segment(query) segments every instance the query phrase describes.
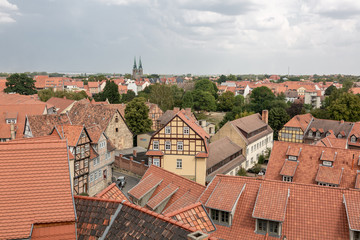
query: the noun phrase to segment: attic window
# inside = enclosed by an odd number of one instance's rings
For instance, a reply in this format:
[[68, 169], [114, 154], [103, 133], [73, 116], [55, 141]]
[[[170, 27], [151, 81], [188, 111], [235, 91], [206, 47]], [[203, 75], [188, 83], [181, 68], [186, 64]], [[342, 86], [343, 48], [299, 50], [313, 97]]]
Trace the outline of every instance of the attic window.
[[320, 137], [320, 135], [321, 135], [319, 131], [316, 132], [316, 137]]
[[328, 132], [326, 133], [326, 137], [330, 135], [332, 133]]
[[353, 134], [353, 136], [351, 136], [351, 142], [355, 143], [356, 142], [356, 138]]
[[356, 240], [360, 240], [360, 232], [358, 231], [353, 231], [353, 239]]
[[313, 135], [313, 131], [311, 129], [308, 134], [309, 137], [312, 137]]
[[288, 156], [288, 159], [293, 161], [297, 161], [297, 156]]
[[229, 220], [230, 213], [228, 212], [223, 211], [214, 209], [210, 209], [211, 217], [212, 220], [217, 224], [224, 224], [229, 225], [230, 221]]
[[183, 131], [183, 135], [184, 134], [188, 135], [189, 133], [189, 127], [184, 127]]
[[340, 138], [344, 137], [339, 133], [337, 137]]
[[332, 162], [330, 161], [323, 161], [323, 166], [332, 167]]
[[265, 220], [261, 219], [257, 219], [257, 225], [256, 232], [260, 234], [264, 234], [264, 236], [267, 232], [270, 236], [279, 236], [281, 231], [281, 226], [280, 222]]
[[115, 119], [116, 124], [117, 122], [118, 124], [119, 119], [117, 116]]

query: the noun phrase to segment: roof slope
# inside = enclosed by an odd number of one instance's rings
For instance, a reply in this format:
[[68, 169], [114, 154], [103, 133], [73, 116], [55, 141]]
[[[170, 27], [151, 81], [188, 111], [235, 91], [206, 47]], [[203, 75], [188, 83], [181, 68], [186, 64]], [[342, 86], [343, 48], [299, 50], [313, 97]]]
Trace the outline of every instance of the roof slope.
[[305, 131], [313, 118], [311, 114], [309, 113], [306, 114], [298, 115], [295, 116], [284, 125], [286, 127], [300, 127], [303, 132]]
[[58, 113], [60, 113], [65, 109], [75, 102], [75, 100], [72, 100], [64, 98], [51, 97], [46, 103], [48, 103], [54, 105], [56, 108]]
[[66, 141], [46, 139], [42, 141], [38, 139], [35, 141], [31, 139], [26, 140], [0, 143], [0, 190], [1, 194], [0, 199], [0, 239], [26, 238], [30, 236], [31, 228], [32, 224], [41, 223], [70, 222], [75, 222], [75, 215], [70, 180], [69, 168]]
[[124, 193], [117, 187], [116, 183], [113, 183], [110, 185], [102, 191], [95, 196], [101, 198], [105, 199], [109, 199], [122, 201], [124, 200], [128, 201], [128, 200]]
[[231, 141], [229, 137], [225, 137], [209, 144], [209, 156], [206, 163], [207, 163], [207, 169], [215, 165], [219, 162], [242, 150], [242, 148], [233, 142]]
[[35, 137], [45, 136], [49, 134], [50, 134], [54, 127], [57, 125], [71, 124], [71, 122], [67, 114], [59, 114], [55, 115], [31, 115], [27, 117], [28, 121], [30, 125], [31, 132], [34, 138]]
[[[335, 178], [338, 182], [341, 177], [340, 187], [349, 188], [354, 188], [355, 186], [357, 172], [360, 168], [357, 161], [360, 155], [360, 151], [351, 149], [333, 148], [297, 143], [274, 141], [274, 144], [265, 175], [265, 179], [279, 180], [282, 181], [282, 169], [287, 158], [286, 154], [288, 147], [292, 148], [301, 149], [297, 164], [293, 163], [293, 167], [290, 172], [295, 171], [293, 175], [293, 182], [312, 184], [317, 184], [316, 178], [321, 165], [323, 163], [320, 158], [322, 155], [327, 156], [331, 156], [333, 163], [333, 167], [322, 167], [324, 168], [328, 168], [325, 174], [322, 170], [319, 176], [322, 180], [327, 179], [333, 182]], [[329, 161], [329, 157], [325, 158]]]

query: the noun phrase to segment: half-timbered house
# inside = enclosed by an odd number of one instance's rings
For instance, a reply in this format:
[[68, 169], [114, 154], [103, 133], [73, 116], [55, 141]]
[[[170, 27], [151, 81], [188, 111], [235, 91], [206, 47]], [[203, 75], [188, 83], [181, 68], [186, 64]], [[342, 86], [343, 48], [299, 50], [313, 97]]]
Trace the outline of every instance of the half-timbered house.
[[151, 137], [147, 153], [146, 153], [149, 158], [149, 164], [153, 164], [197, 182], [201, 184], [205, 184], [206, 172], [206, 163], [208, 156], [208, 143], [209, 135], [190, 117], [179, 111], [161, 128]]

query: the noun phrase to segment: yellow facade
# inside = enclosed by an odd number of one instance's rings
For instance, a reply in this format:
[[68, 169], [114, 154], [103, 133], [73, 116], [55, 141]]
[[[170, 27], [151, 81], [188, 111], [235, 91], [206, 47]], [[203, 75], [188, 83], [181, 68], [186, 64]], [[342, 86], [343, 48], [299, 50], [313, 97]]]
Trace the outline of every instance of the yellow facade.
[[302, 128], [290, 127], [284, 127], [280, 130], [278, 138], [280, 142], [281, 141], [298, 143], [302, 143], [303, 142], [303, 138], [304, 132], [300, 129]]
[[200, 158], [195, 156], [200, 152], [207, 153], [206, 144], [205, 140], [193, 129], [179, 117], [177, 116], [161, 129], [151, 138], [148, 150], [159, 151], [163, 152], [163, 156], [152, 156], [153, 163], [157, 162], [158, 158], [160, 161], [160, 167], [197, 182], [201, 184], [205, 185], [206, 173], [206, 162], [207, 158]]

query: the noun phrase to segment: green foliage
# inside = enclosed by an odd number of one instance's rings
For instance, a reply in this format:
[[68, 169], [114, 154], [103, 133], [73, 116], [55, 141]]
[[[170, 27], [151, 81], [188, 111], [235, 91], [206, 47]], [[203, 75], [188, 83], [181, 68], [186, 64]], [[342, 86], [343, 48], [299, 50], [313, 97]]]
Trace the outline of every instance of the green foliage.
[[291, 118], [292, 118], [297, 115], [302, 114], [306, 113], [305, 112], [305, 109], [303, 109], [303, 104], [301, 103], [292, 103], [290, 107], [287, 109], [286, 110], [286, 111], [290, 117]]
[[228, 81], [237, 81], [237, 77], [234, 75], [231, 74], [227, 77]]
[[290, 118], [285, 109], [278, 107], [274, 107], [276, 108], [272, 108], [269, 112], [269, 124], [273, 130], [274, 132], [274, 139], [277, 140], [278, 138], [278, 132], [283, 128], [284, 124], [290, 120]]
[[216, 101], [214, 96], [209, 92], [201, 90], [194, 90], [193, 93], [194, 106], [194, 110], [201, 111], [199, 110], [210, 111], [215, 111], [216, 109]]
[[149, 108], [145, 105], [145, 101], [147, 101], [143, 98], [136, 98], [134, 99], [128, 103], [125, 109], [125, 116], [126, 122], [129, 127], [131, 130], [135, 135], [151, 131], [152, 121], [148, 116]]
[[258, 174], [261, 170], [261, 165], [257, 163], [253, 168], [252, 166], [252, 171], [256, 174]]
[[184, 95], [183, 94], [182, 104], [182, 108], [193, 108], [194, 103], [193, 96], [191, 91], [186, 91]]
[[174, 103], [174, 98], [172, 95], [172, 91], [169, 85], [162, 84], [158, 84], [158, 83], [151, 86], [150, 91], [149, 98], [150, 102], [157, 104], [165, 113], [166, 110], [173, 109]]
[[120, 103], [120, 95], [118, 90], [118, 86], [112, 81], [107, 80], [103, 92], [101, 93], [101, 97], [102, 101], [106, 101], [104, 100], [108, 99], [109, 103], [114, 104]]
[[265, 156], [261, 154], [258, 159], [258, 164], [264, 164], [265, 158]]
[[131, 74], [128, 73], [124, 75], [124, 78], [127, 79], [131, 79]]
[[88, 193], [83, 192], [78, 195], [82, 196], [89, 196]]
[[247, 112], [246, 110], [243, 112], [239, 112], [241, 113], [236, 114], [235, 119], [236, 119], [248, 116], [256, 113], [252, 112]]
[[353, 80], [347, 79], [343, 82], [342, 91], [344, 92], [348, 92], [353, 85]]
[[360, 97], [351, 93], [344, 92], [344, 93], [331, 104], [328, 109], [330, 114], [331, 119], [338, 120], [342, 120], [349, 121], [353, 122], [360, 121]]
[[219, 96], [218, 101], [218, 110], [223, 111], [231, 111], [234, 106], [235, 102], [235, 96], [233, 92], [228, 91]]
[[80, 100], [88, 97], [85, 91], [78, 92], [66, 91], [55, 91], [51, 88], [47, 89], [46, 89], [38, 91], [38, 95], [40, 99], [40, 100], [45, 102], [51, 98], [52, 97], [64, 98], [74, 100]]
[[[128, 90], [126, 94], [122, 94], [121, 97], [121, 103], [127, 103], [133, 100], [136, 96], [135, 92], [131, 91], [133, 90]], [[144, 99], [146, 99], [145, 97]]]
[[218, 95], [218, 93], [217, 95], [218, 90], [215, 84], [216, 83], [214, 83], [207, 79], [199, 79], [201, 80], [197, 80], [195, 84], [195, 90], [200, 90], [205, 92], [209, 92], [210, 94], [214, 96], [215, 99], [217, 99]]
[[247, 174], [246, 170], [245, 169], [241, 167], [238, 171], [237, 174], [239, 176], [246, 176]]
[[251, 92], [250, 97], [250, 106], [251, 110], [255, 112], [260, 113], [262, 110], [267, 109], [269, 110], [273, 102], [276, 98], [274, 94], [268, 87], [263, 86], [261, 87], [256, 88]]
[[333, 85], [329, 86], [325, 91], [325, 95], [327, 96], [331, 95], [332, 92], [337, 90], [337, 88]]
[[7, 78], [6, 87], [3, 92], [10, 93], [18, 93], [22, 95], [29, 95], [36, 94], [37, 92], [35, 86], [35, 81], [24, 73], [20, 74], [16, 73], [14, 74], [13, 74]]
[[171, 90], [174, 101], [174, 107], [181, 107], [182, 105], [182, 100], [183, 102], [182, 98], [183, 100], [184, 90], [181, 88], [177, 87], [177, 85], [171, 85]]
[[105, 80], [107, 80], [106, 76], [102, 75], [92, 75], [88, 77], [88, 82], [95, 82]]
[[309, 112], [311, 113], [313, 117], [321, 119], [330, 119], [331, 117], [329, 111], [327, 109], [323, 109], [319, 108], [320, 109], [314, 109]]
[[243, 107], [245, 103], [245, 99], [242, 95], [238, 95], [234, 97], [236, 98], [235, 99], [234, 106], [241, 107]]
[[219, 79], [217, 80], [218, 84], [222, 84], [220, 83], [225, 82], [227, 81], [227, 77], [225, 75], [221, 75]]

